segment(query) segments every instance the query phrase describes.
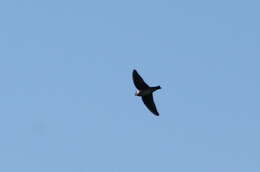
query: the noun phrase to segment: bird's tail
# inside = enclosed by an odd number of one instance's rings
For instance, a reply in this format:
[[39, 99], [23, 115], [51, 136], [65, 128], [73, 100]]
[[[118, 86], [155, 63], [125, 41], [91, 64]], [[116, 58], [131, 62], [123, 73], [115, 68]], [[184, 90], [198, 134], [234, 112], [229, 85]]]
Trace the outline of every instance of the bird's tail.
[[157, 89], [155, 90], [161, 89], [161, 86], [157, 86], [153, 88]]

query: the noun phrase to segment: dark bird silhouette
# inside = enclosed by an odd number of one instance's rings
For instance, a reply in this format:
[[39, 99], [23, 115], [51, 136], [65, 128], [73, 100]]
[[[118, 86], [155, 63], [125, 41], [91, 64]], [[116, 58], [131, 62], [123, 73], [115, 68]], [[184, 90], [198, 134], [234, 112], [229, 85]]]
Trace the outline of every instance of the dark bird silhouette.
[[146, 84], [142, 78], [134, 68], [132, 75], [135, 87], [139, 90], [134, 94], [137, 96], [143, 97], [142, 98], [142, 99], [147, 108], [154, 114], [157, 116], [159, 116], [159, 114], [156, 108], [153, 98], [153, 92], [159, 89], [161, 89], [161, 87], [159, 86], [154, 87], [150, 87], [150, 86]]

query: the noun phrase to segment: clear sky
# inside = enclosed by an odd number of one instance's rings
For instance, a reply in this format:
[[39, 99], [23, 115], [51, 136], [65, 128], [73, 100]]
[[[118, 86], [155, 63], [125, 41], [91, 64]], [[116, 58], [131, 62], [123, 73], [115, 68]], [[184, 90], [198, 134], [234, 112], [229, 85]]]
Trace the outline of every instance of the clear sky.
[[[7, 172], [159, 172], [260, 172], [260, 166], [260, 68], [260, 13], [259, 8], [260, 2], [256, 0], [220, 0], [216, 1], [196, 0], [169, 1], [163, 0], [133, 0], [129, 1], [109, 0], [86, 1], [82, 0], [47, 0], [43, 1], [25, 0], [8, 0], [0, 2], [0, 159], [0, 172]], [[132, 69], [136, 69], [151, 86], [161, 85], [162, 89], [156, 92], [154, 96], [160, 116], [153, 116], [145, 107], [140, 98], [133, 96], [136, 90], [132, 81]]]

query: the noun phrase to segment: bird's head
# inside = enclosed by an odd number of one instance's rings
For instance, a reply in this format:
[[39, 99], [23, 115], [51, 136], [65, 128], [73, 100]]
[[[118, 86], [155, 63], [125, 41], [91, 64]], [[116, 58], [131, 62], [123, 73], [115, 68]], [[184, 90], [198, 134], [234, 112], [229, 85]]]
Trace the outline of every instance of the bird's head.
[[136, 91], [135, 94], [135, 96], [138, 96], [139, 92], [140, 91]]

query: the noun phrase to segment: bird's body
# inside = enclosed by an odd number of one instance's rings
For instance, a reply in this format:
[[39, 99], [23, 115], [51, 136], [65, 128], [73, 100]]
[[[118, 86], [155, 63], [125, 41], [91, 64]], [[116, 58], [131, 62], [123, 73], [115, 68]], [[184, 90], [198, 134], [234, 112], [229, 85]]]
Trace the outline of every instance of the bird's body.
[[139, 96], [146, 96], [153, 93], [155, 91], [159, 89], [161, 89], [161, 87], [159, 86], [155, 87], [150, 87], [146, 89], [142, 90], [140, 90], [136, 91], [136, 94], [134, 95]]
[[159, 114], [154, 103], [153, 96], [153, 92], [161, 88], [160, 86], [152, 87], [151, 87], [145, 83], [141, 76], [138, 74], [136, 70], [133, 70], [133, 80], [135, 85], [138, 90], [135, 94], [137, 96], [143, 97], [142, 98], [142, 99], [147, 108], [154, 114], [158, 116], [159, 116]]

